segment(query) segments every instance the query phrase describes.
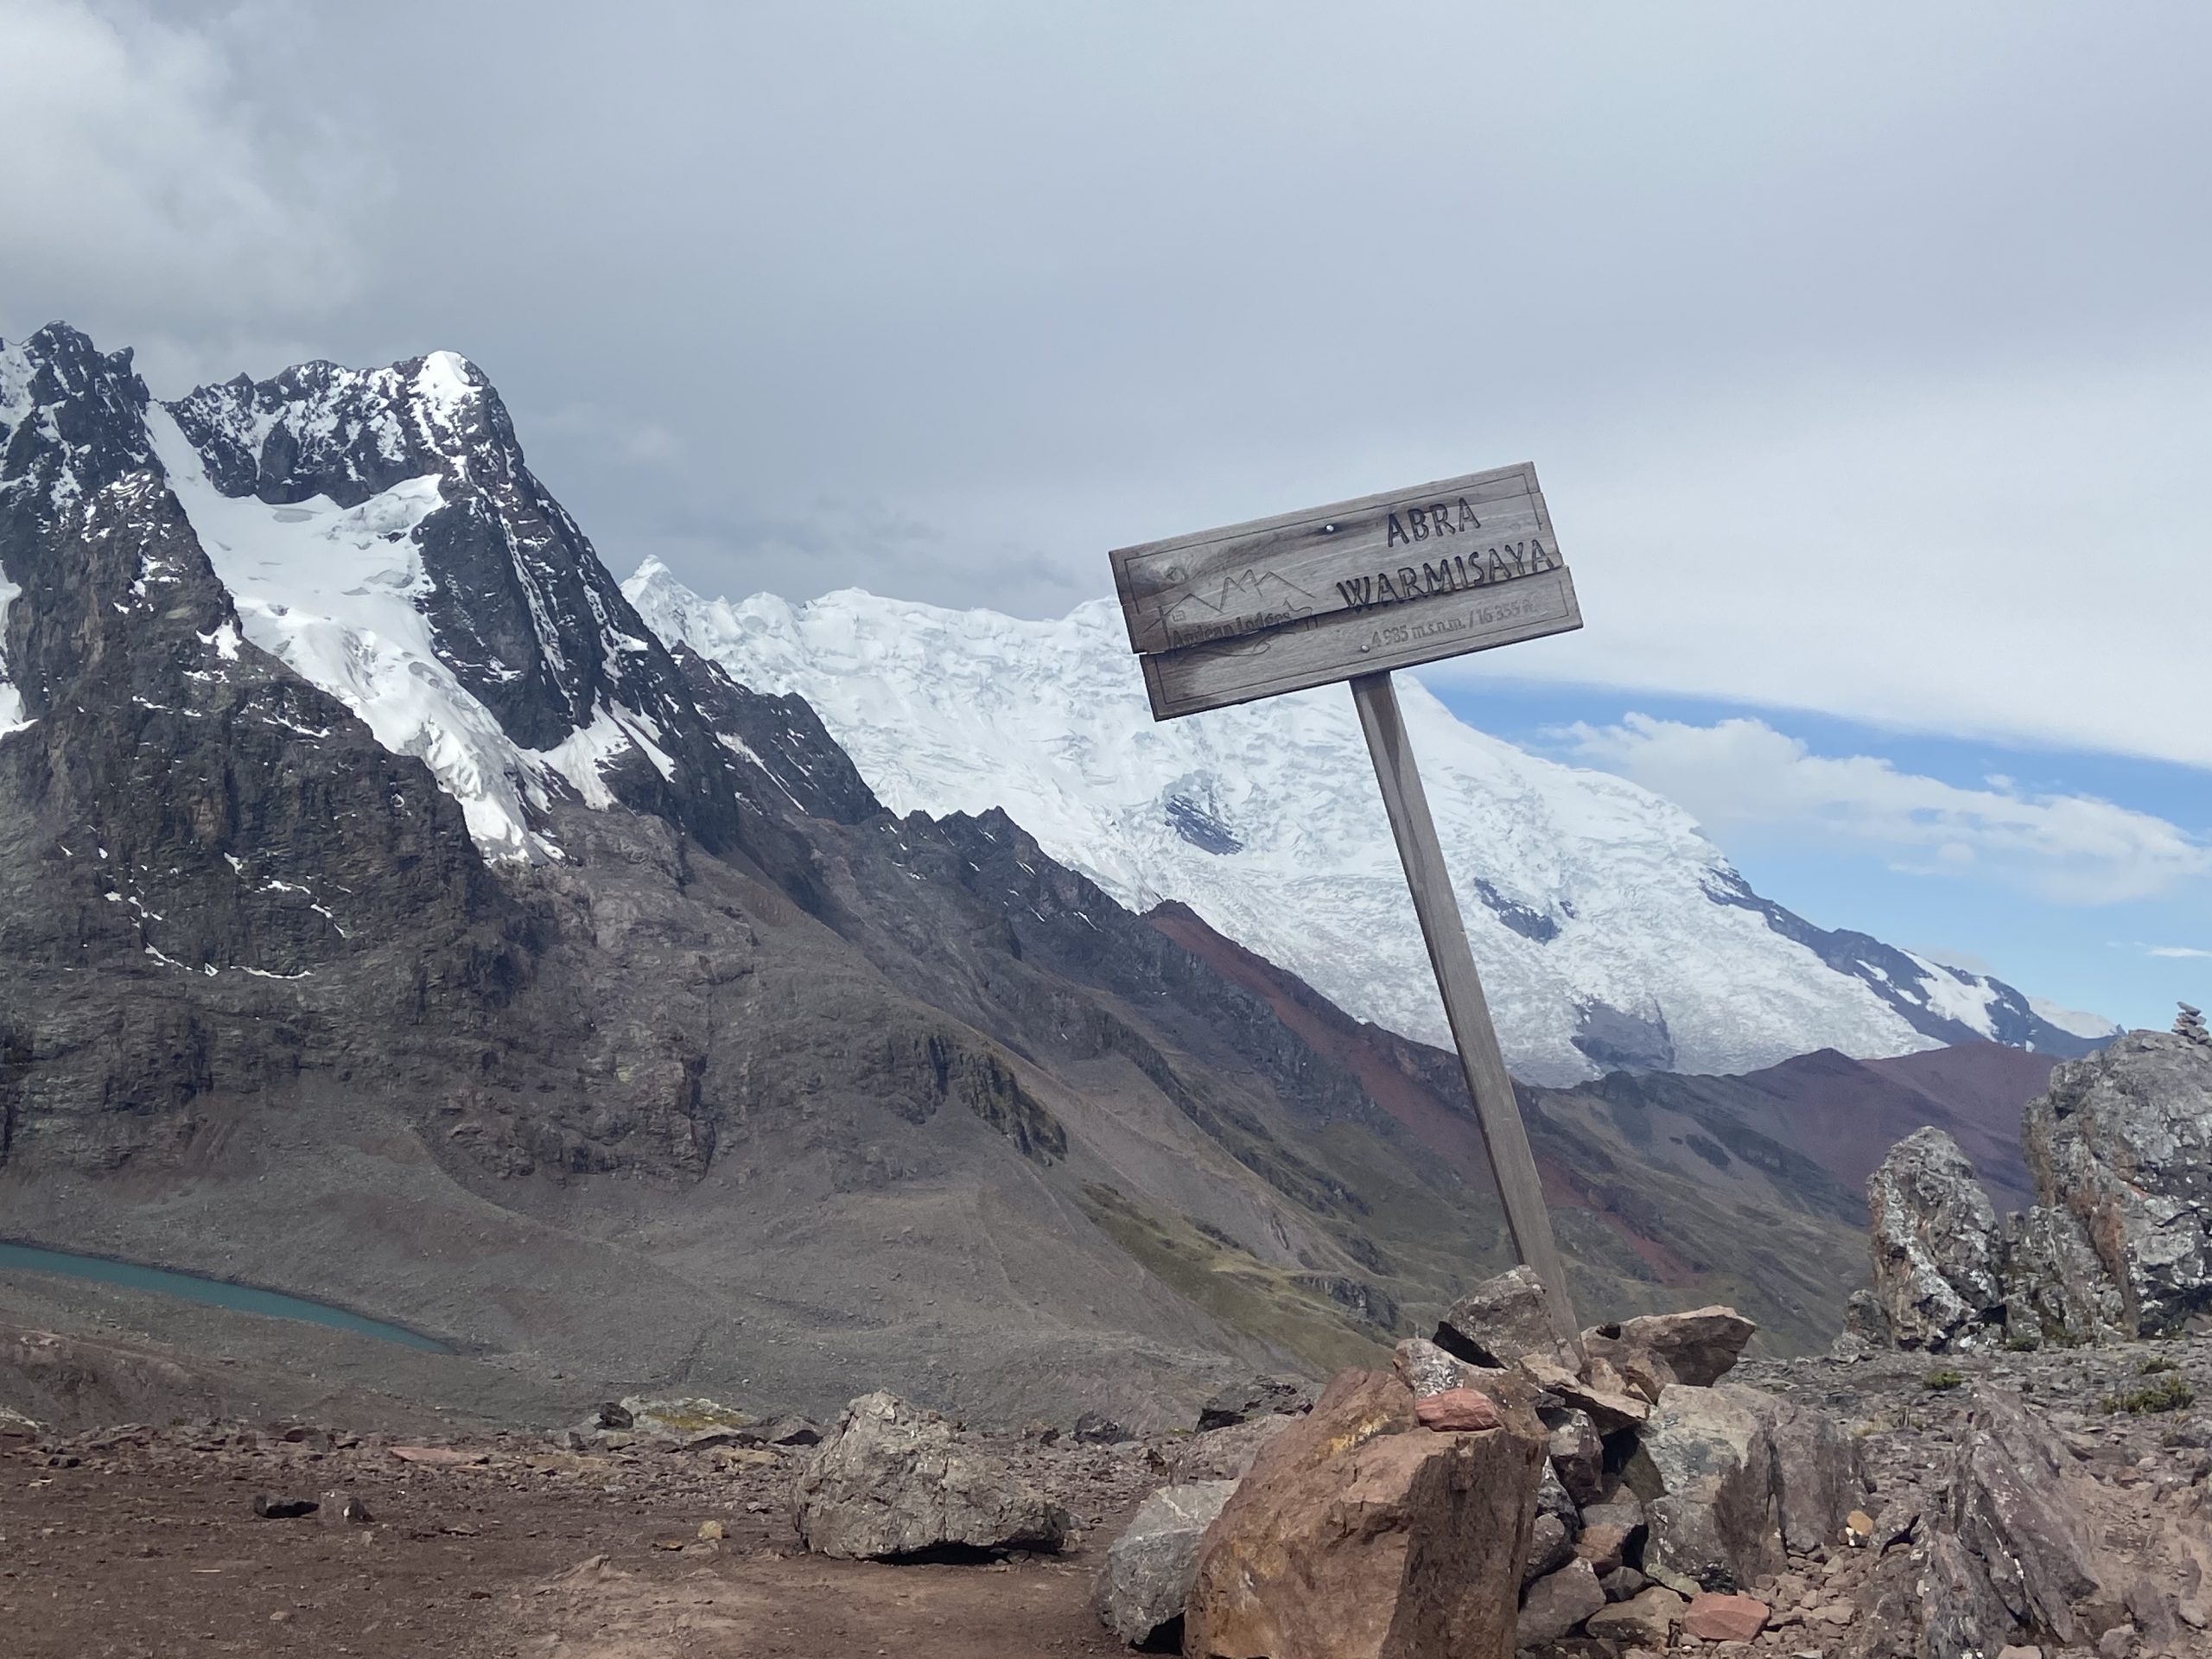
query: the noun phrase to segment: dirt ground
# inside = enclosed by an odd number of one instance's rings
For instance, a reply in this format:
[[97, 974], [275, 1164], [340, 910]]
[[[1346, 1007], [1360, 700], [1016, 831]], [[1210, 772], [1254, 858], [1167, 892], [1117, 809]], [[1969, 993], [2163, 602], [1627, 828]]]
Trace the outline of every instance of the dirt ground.
[[[171, 1659], [179, 1655], [561, 1656], [571, 1659], [693, 1655], [772, 1659], [971, 1659], [1124, 1653], [1095, 1618], [1088, 1598], [1106, 1545], [1156, 1476], [1137, 1446], [1017, 1450], [1083, 1529], [1065, 1555], [963, 1565], [883, 1565], [832, 1561], [802, 1554], [784, 1510], [787, 1455], [742, 1451], [576, 1452], [544, 1440], [487, 1440], [459, 1449], [486, 1460], [445, 1468], [408, 1464], [385, 1441], [351, 1443], [321, 1429], [226, 1427], [111, 1429], [65, 1440], [0, 1437], [0, 1651], [11, 1659]], [[257, 1516], [257, 1496], [308, 1498], [348, 1492], [368, 1509], [370, 1522]], [[721, 1522], [726, 1539], [701, 1541], [706, 1522]]]

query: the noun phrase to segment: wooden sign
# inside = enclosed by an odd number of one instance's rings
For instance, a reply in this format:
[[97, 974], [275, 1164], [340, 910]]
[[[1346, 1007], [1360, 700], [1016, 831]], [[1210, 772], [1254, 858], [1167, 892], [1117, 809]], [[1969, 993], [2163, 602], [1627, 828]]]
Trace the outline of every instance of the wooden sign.
[[1154, 718], [1159, 721], [1348, 678], [1517, 1254], [1544, 1281], [1553, 1327], [1564, 1348], [1580, 1353], [1580, 1333], [1529, 1143], [1480, 983], [1390, 678], [1392, 670], [1580, 627], [1580, 607], [1531, 465], [1525, 464], [1115, 551], [1110, 556], [1132, 646], [1140, 655]]
[[1115, 551], [1110, 555], [1133, 650], [1140, 653], [1155, 718], [1163, 719], [1580, 628], [1580, 607], [1532, 466], [1524, 464]]

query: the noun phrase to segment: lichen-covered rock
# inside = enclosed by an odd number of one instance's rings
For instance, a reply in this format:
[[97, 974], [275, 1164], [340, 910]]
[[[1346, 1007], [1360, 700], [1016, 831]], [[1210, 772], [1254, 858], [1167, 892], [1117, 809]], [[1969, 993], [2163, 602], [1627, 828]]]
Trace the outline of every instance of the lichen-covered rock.
[[1804, 1554], [1834, 1543], [1849, 1515], [1867, 1497], [1869, 1487], [1859, 1444], [1842, 1423], [1824, 1411], [1760, 1393], [1751, 1408], [1760, 1414], [1774, 1451], [1779, 1522], [1786, 1548], [1790, 1553]]
[[1918, 1131], [1894, 1146], [1867, 1182], [1872, 1284], [1891, 1338], [1898, 1346], [1938, 1351], [1987, 1345], [1997, 1333], [2004, 1295], [1999, 1279], [2001, 1239], [1993, 1207], [1976, 1179], [1971, 1165], [1948, 1135], [1930, 1127]]
[[1153, 1642], [1166, 1626], [1181, 1619], [1195, 1573], [1201, 1538], [1235, 1489], [1235, 1481], [1219, 1480], [1168, 1486], [1148, 1496], [1111, 1548], [1096, 1592], [1096, 1605], [1102, 1621], [1126, 1643], [1135, 1646]]
[[1439, 1433], [1419, 1427], [1412, 1389], [1390, 1371], [1350, 1371], [1333, 1380], [1311, 1414], [1297, 1420], [1268, 1446], [1205, 1535], [1185, 1613], [1185, 1654], [1200, 1659], [1416, 1659], [1448, 1653], [1460, 1659], [1505, 1659], [1511, 1653], [1535, 1490], [1545, 1460], [1545, 1437], [1532, 1412], [1510, 1399], [1501, 1402], [1502, 1427], [1478, 1433]]
[[799, 1536], [813, 1553], [846, 1559], [898, 1559], [950, 1548], [988, 1550], [1014, 1548], [1058, 1550], [1071, 1529], [1069, 1515], [1019, 1478], [1004, 1460], [973, 1445], [944, 1416], [880, 1391], [857, 1398], [804, 1465], [792, 1485], [792, 1515]]
[[1218, 1479], [1234, 1481], [1241, 1478], [1250, 1468], [1262, 1447], [1297, 1421], [1292, 1416], [1269, 1414], [1196, 1434], [1172, 1447], [1166, 1458], [1170, 1479], [1179, 1484]]
[[1481, 1387], [1484, 1379], [1497, 1376], [1494, 1370], [1468, 1363], [1425, 1338], [1409, 1338], [1400, 1342], [1395, 1350], [1394, 1368], [1418, 1397], [1437, 1394], [1467, 1386]]
[[2119, 1287], [2101, 1262], [2079, 1219], [2069, 1210], [2040, 1205], [2006, 1218], [2001, 1281], [2005, 1300], [2005, 1325], [2008, 1339], [2053, 1339], [2079, 1344], [2118, 1337], [2127, 1315]]
[[1656, 1580], [1687, 1595], [1707, 1590], [1733, 1590], [1786, 1565], [1780, 1522], [1776, 1454], [1771, 1440], [1747, 1389], [1680, 1386], [1669, 1389], [1642, 1429], [1626, 1474], [1642, 1497], [1648, 1531], [1641, 1569]]
[[2053, 1072], [2050, 1090], [2028, 1106], [2023, 1141], [2041, 1204], [2069, 1211], [2082, 1223], [2089, 1245], [2118, 1289], [2123, 1332], [2137, 1336], [2179, 1331], [2194, 1315], [2212, 1314], [2212, 1050], [2177, 1034], [2134, 1031], [2087, 1058], [2063, 1065]]

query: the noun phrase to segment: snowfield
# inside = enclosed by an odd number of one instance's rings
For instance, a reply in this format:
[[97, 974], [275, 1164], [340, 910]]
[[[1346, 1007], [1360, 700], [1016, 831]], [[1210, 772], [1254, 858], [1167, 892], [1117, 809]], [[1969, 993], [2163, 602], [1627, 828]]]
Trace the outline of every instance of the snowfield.
[[[1227, 936], [1296, 972], [1351, 1013], [1420, 1039], [1446, 1044], [1449, 1038], [1350, 696], [1338, 685], [1156, 725], [1115, 605], [1095, 601], [1056, 621], [1029, 621], [839, 592], [799, 607], [766, 594], [736, 602], [700, 598], [651, 561], [624, 588], [646, 620], [758, 690], [798, 693], [812, 704], [889, 807], [938, 814], [1002, 807], [1052, 854], [1136, 910], [1178, 899]], [[1504, 1048], [1517, 1073], [1533, 1081], [1568, 1082], [1607, 1070], [1575, 1040], [1621, 1033], [1676, 1071], [1738, 1072], [1825, 1046], [1869, 1058], [1938, 1046], [1865, 975], [1840, 970], [1738, 899], [1742, 880], [1683, 810], [1634, 784], [1535, 756], [1466, 727], [1412, 677], [1401, 677], [1401, 697]], [[1893, 996], [1988, 1037], [2004, 986], [1891, 952]]]

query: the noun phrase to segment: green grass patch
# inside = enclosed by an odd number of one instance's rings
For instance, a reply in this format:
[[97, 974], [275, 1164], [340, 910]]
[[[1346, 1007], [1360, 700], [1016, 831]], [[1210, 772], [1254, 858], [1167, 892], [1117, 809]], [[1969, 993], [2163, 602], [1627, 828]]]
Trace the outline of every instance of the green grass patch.
[[2107, 1412], [2140, 1415], [2183, 1410], [2195, 1402], [2195, 1390], [2178, 1376], [2166, 1376], [2155, 1383], [2130, 1393], [2106, 1396], [2102, 1403]]
[[1932, 1391], [1945, 1391], [1957, 1389], [1964, 1383], [1966, 1378], [1958, 1370], [1946, 1368], [1930, 1371], [1923, 1379], [1923, 1388]]
[[1180, 1295], [1224, 1325], [1294, 1353], [1325, 1375], [1349, 1367], [1371, 1367], [1388, 1363], [1391, 1350], [1330, 1298], [1296, 1283], [1295, 1270], [1272, 1267], [1235, 1245], [1224, 1245], [1185, 1218], [1157, 1215], [1112, 1186], [1090, 1183], [1082, 1189], [1087, 1213], [1121, 1248]]

